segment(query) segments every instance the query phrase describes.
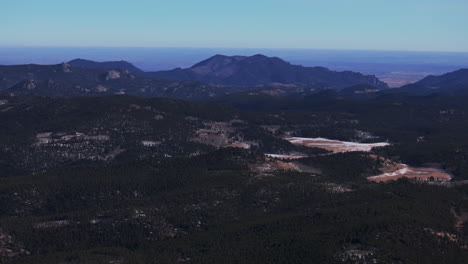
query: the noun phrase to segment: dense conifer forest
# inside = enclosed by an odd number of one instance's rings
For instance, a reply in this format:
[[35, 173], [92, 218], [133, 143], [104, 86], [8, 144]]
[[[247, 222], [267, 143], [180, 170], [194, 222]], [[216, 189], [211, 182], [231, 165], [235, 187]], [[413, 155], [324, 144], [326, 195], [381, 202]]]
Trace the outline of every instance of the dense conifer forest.
[[[466, 155], [468, 151], [466, 105], [463, 97], [432, 96], [413, 98], [392, 96], [361, 101], [312, 98], [269, 100], [264, 104], [252, 100], [256, 108], [235, 106], [237, 99], [223, 105], [194, 103], [164, 98], [147, 99], [124, 96], [93, 98], [48, 98], [20, 96], [4, 98], [7, 103], [0, 106], [0, 167], [0, 235], [1, 261], [7, 263], [349, 263], [467, 263], [467, 229], [463, 226], [468, 209], [468, 195]], [[453, 181], [442, 183], [402, 179], [385, 183], [371, 182], [365, 178], [380, 174], [384, 165], [375, 155], [414, 166], [433, 166], [453, 174]], [[391, 142], [390, 146], [374, 149], [370, 152], [333, 153], [323, 149], [292, 144], [285, 136], [322, 137], [358, 142]], [[302, 156], [292, 161], [268, 157], [268, 153]], [[248, 144], [248, 148], [238, 147], [239, 142]]]

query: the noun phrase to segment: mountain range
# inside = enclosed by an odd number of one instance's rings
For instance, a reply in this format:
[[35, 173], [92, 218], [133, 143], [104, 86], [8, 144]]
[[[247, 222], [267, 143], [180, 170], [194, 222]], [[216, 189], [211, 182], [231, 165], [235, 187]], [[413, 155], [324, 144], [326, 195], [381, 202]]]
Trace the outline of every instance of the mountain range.
[[[89, 96], [101, 96], [117, 94], [126, 94], [143, 97], [163, 97], [180, 98], [193, 100], [209, 98], [215, 96], [222, 95], [229, 91], [235, 92], [239, 88], [219, 87], [209, 85], [196, 81], [187, 81], [179, 82], [153, 79], [139, 76], [126, 69], [119, 69], [118, 65], [127, 65], [119, 62], [117, 65], [110, 63], [103, 64], [87, 63], [91, 68], [87, 68], [75, 67], [66, 63], [55, 65], [28, 65], [0, 66], [0, 93], [25, 94], [30, 94], [43, 96], [62, 97]], [[96, 65], [102, 66], [109, 65], [108, 68], [96, 69]]]
[[123, 61], [97, 62], [81, 59], [76, 59], [65, 63], [54, 65], [26, 65], [0, 66], [0, 92], [31, 94], [46, 96], [99, 96], [113, 94], [126, 94], [147, 97], [168, 97], [194, 100], [205, 99], [245, 91], [268, 89], [279, 89], [284, 93], [298, 93], [309, 92], [324, 89], [334, 89], [338, 90], [360, 84], [370, 85], [378, 89], [386, 89], [387, 85], [373, 76], [367, 76], [353, 72], [336, 72], [320, 67], [309, 68], [290, 64], [278, 58], [272, 58], [261, 55], [257, 55], [249, 57], [216, 55], [187, 69], [176, 69], [171, 71], [145, 72], [128, 62]]
[[[116, 94], [125, 94], [143, 97], [166, 97], [190, 100], [204, 100], [241, 92], [256, 92], [269, 96], [300, 95], [314, 95], [352, 98], [359, 99], [372, 98], [391, 93], [406, 93], [418, 95], [426, 95], [434, 93], [459, 93], [468, 90], [468, 68], [438, 76], [429, 76], [418, 82], [394, 89], [388, 89], [387, 85], [374, 76], [369, 76], [354, 72], [337, 72], [321, 67], [305, 67], [291, 64], [279, 58], [256, 55], [248, 57], [216, 55], [189, 68], [155, 72], [145, 72], [127, 61], [96, 62], [82, 59], [77, 59], [57, 65], [24, 65], [0, 66], [0, 93], [25, 94], [66, 97], [83, 96], [100, 96]], [[323, 93], [324, 89], [330, 92]]]
[[420, 82], [397, 89], [386, 89], [385, 85], [376, 85], [372, 76], [291, 65], [281, 60], [258, 55], [251, 57], [216, 56], [179, 72], [191, 74], [187, 79], [173, 80], [142, 71], [128, 62], [96, 62], [79, 59], [56, 65], [30, 65], [0, 66], [0, 263], [42, 264], [47, 263], [309, 263], [412, 263], [465, 263], [468, 258], [468, 137], [468, 88], [468, 69], [439, 76], [430, 76]]
[[160, 79], [181, 80], [197, 80], [212, 84], [217, 84], [243, 86], [249, 86], [279, 84], [290, 84], [306, 86], [323, 89], [324, 88], [339, 89], [358, 84], [368, 84], [376, 87], [380, 89], [384, 89], [388, 88], [387, 84], [379, 80], [374, 76], [367, 76], [359, 73], [347, 71], [343, 72], [332, 71], [323, 67], [306, 67], [298, 65], [293, 65], [277, 57], [269, 57], [260, 54], [249, 57], [243, 56], [232, 56], [216, 55], [208, 59], [198, 63], [189, 68], [185, 69], [178, 68], [173, 70], [167, 71], [151, 72], [147, 75]]

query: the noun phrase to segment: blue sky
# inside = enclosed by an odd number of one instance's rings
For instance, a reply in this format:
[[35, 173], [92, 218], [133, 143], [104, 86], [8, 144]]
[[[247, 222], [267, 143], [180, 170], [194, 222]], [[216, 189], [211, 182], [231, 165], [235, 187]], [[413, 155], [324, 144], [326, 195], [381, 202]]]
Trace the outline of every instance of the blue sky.
[[288, 48], [400, 50], [433, 51], [468, 51], [468, 0], [229, 0], [82, 0], [76, 1], [54, 0], [6, 0], [1, 2], [0, 15], [0, 46], [49, 46], [156, 47], [215, 47], [238, 48]]

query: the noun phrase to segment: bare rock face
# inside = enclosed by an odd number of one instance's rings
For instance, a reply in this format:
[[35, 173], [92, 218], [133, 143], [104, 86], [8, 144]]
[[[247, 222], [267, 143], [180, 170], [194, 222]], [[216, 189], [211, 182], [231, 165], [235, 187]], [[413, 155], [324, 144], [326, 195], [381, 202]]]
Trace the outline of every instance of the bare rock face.
[[67, 73], [72, 72], [71, 67], [71, 65], [66, 63], [62, 63], [61, 65], [62, 69], [63, 72]]
[[32, 90], [36, 88], [35, 80], [30, 80], [26, 82], [25, 82], [23, 86], [23, 88], [27, 89], [28, 90]]
[[133, 80], [133, 79], [137, 78], [135, 76], [131, 74], [131, 72], [127, 70], [123, 70], [122, 73], [127, 77]]
[[103, 93], [108, 91], [109, 90], [108, 88], [101, 85], [99, 85], [95, 87], [95, 90], [98, 92]]
[[111, 70], [106, 73], [105, 79], [106, 81], [110, 80], [117, 79], [121, 78], [121, 73], [119, 71], [115, 70]]
[[31, 253], [27, 251], [9, 235], [5, 233], [0, 229], [0, 263], [3, 263], [3, 261], [7, 261], [12, 258], [23, 255], [28, 255]]

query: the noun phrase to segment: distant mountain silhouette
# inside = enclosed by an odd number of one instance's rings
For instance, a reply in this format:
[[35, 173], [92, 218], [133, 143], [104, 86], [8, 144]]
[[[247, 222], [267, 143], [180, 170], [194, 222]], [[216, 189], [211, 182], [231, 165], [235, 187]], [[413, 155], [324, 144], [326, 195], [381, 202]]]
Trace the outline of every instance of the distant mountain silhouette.
[[204, 100], [215, 97], [239, 92], [264, 90], [264, 94], [276, 94], [280, 95], [295, 94], [312, 94], [324, 89], [340, 90], [353, 85], [363, 85], [372, 86], [379, 90], [387, 88], [387, 85], [373, 76], [367, 76], [353, 72], [335, 72], [322, 67], [306, 67], [294, 65], [276, 57], [272, 58], [261, 55], [257, 55], [249, 57], [217, 55], [194, 65], [188, 69], [176, 69], [171, 71], [151, 72], [145, 72], [126, 61], [97, 62], [83, 59], [76, 59], [69, 62], [55, 65], [37, 65], [33, 64], [25, 65], [0, 66], [0, 93], [31, 94], [45, 96], [60, 96], [64, 97], [85, 96], [98, 96], [113, 94], [125, 94], [148, 97], [169, 97], [193, 100]]
[[437, 76], [432, 75], [427, 77], [422, 80], [415, 83], [406, 85], [398, 89], [390, 89], [394, 92], [405, 92], [415, 94], [420, 94], [445, 93], [450, 94], [464, 92], [468, 92], [468, 69], [461, 69], [456, 71]]
[[179, 68], [168, 71], [161, 71], [148, 73], [152, 78], [175, 80], [196, 80], [208, 83], [226, 85], [247, 86], [281, 84], [288, 84], [303, 85], [321, 89], [324, 88], [330, 88], [339, 90], [346, 87], [361, 84], [366, 84], [371, 85], [379, 89], [384, 89], [388, 88], [387, 84], [381, 81], [374, 76], [367, 76], [359, 73], [347, 71], [343, 72], [332, 71], [326, 68], [320, 67], [306, 67], [297, 65], [293, 65], [277, 57], [269, 57], [262, 55], [256, 55], [248, 57], [242, 56], [231, 56], [217, 55], [194, 65], [190, 68], [184, 69]]
[[209, 85], [196, 81], [175, 81], [159, 80], [142, 77], [132, 73], [128, 70], [118, 70], [92, 69], [81, 67], [74, 67], [69, 64], [63, 64], [54, 65], [26, 65], [0, 66], [0, 93], [27, 94], [56, 97], [95, 96], [102, 96], [116, 94], [125, 94], [146, 97], [168, 97], [192, 100], [201, 100], [234, 92], [241, 91], [239, 87], [217, 86]]
[[134, 74], [140, 74], [144, 73], [143, 71], [132, 64], [123, 60], [121, 61], [98, 62], [82, 59], [75, 59], [73, 60], [68, 62], [67, 64], [72, 65], [70, 66], [77, 67], [91, 69], [114, 70], [126, 70]]

